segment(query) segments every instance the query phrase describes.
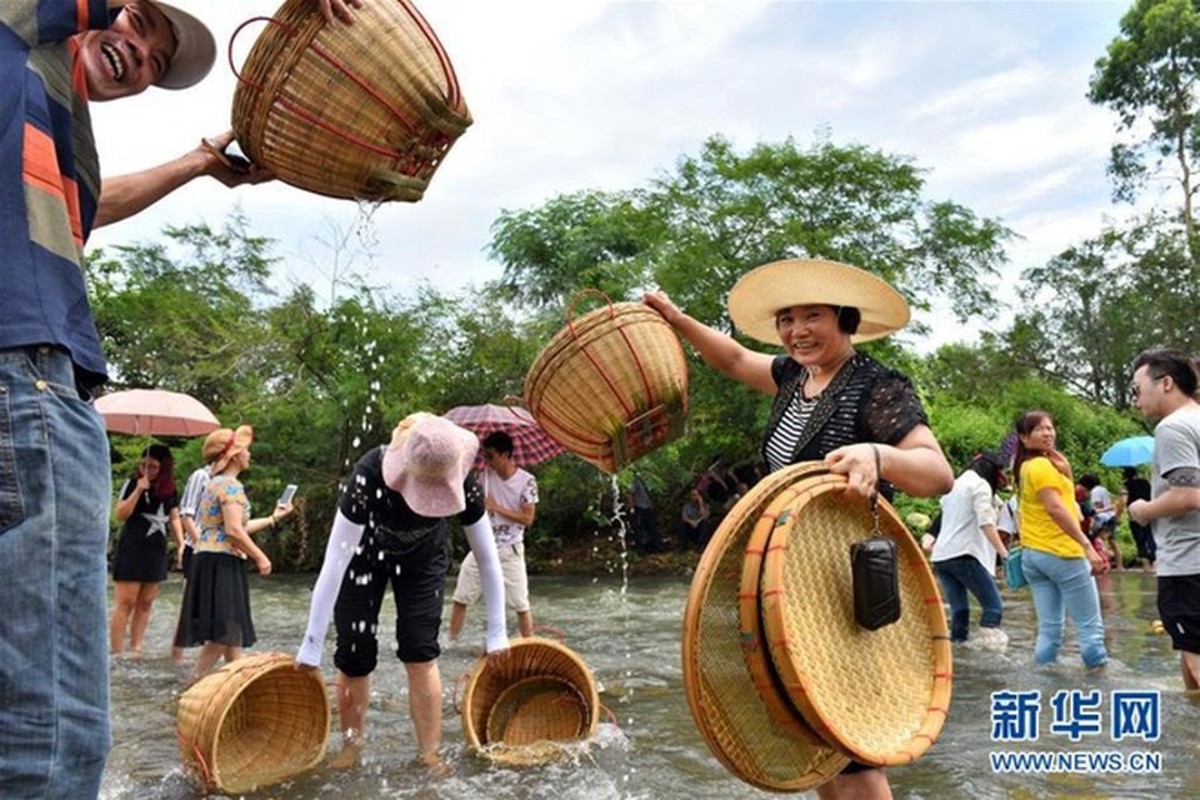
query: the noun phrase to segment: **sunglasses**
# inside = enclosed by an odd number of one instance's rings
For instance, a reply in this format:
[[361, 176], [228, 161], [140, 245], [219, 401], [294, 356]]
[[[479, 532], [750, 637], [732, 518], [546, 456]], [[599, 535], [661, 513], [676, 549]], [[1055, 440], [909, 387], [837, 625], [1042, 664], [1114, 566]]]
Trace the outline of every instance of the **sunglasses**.
[[[1136, 400], [1140, 397], [1141, 392], [1141, 388], [1137, 383], [1132, 383], [1130, 387], [1132, 398]], [[1166, 375], [1156, 376], [1150, 377], [1149, 382], [1152, 384], [1170, 377], [1171, 376]]]

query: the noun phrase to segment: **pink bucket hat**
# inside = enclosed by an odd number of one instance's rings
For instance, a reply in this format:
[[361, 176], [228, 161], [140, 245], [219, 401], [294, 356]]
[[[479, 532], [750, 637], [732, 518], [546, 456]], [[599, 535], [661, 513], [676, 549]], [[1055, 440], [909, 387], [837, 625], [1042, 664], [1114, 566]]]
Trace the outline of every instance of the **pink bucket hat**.
[[382, 469], [384, 481], [389, 488], [401, 494], [410, 508], [419, 515], [431, 518], [447, 517], [462, 512], [466, 507], [463, 485], [473, 465], [479, 444], [474, 434], [441, 417], [422, 412], [408, 416], [398, 424], [383, 459]]

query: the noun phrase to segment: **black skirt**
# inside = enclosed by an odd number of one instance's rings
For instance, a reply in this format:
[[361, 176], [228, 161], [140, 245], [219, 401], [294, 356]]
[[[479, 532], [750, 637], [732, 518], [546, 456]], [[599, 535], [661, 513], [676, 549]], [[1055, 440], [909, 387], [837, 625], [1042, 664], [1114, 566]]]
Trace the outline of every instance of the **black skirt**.
[[247, 561], [237, 556], [229, 554], [197, 551], [193, 557], [182, 608], [176, 645], [189, 648], [213, 642], [230, 647], [250, 647], [256, 642], [256, 635], [251, 616], [247, 570]]

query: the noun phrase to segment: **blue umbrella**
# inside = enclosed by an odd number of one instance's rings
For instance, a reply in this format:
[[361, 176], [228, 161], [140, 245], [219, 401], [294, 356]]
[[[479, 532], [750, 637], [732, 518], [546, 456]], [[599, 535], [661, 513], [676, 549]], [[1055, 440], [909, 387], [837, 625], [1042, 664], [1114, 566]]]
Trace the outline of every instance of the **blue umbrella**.
[[1152, 459], [1154, 451], [1154, 440], [1152, 436], [1143, 435], [1123, 439], [1110, 446], [1102, 455], [1100, 459], [1101, 464], [1111, 467], [1130, 467], [1149, 463]]

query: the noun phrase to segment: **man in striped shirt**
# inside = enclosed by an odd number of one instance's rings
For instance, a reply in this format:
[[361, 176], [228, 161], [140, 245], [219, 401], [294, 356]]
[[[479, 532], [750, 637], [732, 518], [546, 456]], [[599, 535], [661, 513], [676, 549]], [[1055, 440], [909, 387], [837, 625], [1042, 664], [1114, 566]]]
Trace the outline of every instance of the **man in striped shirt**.
[[[137, 174], [102, 181], [87, 103], [135, 95], [152, 85], [179, 90], [195, 84], [208, 73], [215, 58], [215, 40], [200, 20], [172, 6], [149, 0], [0, 0], [0, 597], [0, 794], [7, 798], [44, 797], [84, 798], [97, 796], [109, 744], [105, 555], [111, 487], [109, 455], [103, 424], [88, 400], [106, 377], [105, 361], [88, 303], [82, 265], [83, 246], [92, 227], [133, 215], [196, 177], [208, 174], [231, 186], [270, 177], [254, 170], [236, 172], [203, 148]], [[317, 0], [327, 18], [348, 17], [361, 0]]]

